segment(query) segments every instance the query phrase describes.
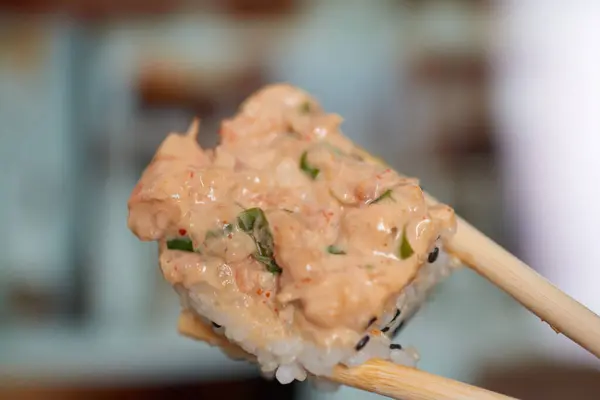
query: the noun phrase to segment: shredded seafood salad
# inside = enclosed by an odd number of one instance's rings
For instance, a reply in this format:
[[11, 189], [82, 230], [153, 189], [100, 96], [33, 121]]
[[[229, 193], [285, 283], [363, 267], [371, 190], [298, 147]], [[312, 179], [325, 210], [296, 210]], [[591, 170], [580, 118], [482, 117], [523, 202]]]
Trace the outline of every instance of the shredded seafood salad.
[[197, 144], [198, 122], [194, 122], [186, 134], [168, 134], [128, 200], [130, 230], [142, 240], [158, 242], [160, 267], [166, 280], [177, 289], [185, 309], [191, 310], [249, 353], [256, 355], [263, 371], [283, 376], [285, 381], [304, 378], [307, 371], [320, 376], [338, 362], [359, 363], [372, 356], [390, 358], [392, 353], [402, 349], [387, 336], [401, 324], [401, 314], [421, 301], [422, 292], [437, 282], [447, 269], [439, 248], [455, 229], [454, 211], [446, 205], [428, 205], [417, 180], [403, 176], [366, 156], [340, 132], [341, 117], [325, 112], [316, 100], [303, 91], [284, 83], [262, 88], [243, 103], [237, 115], [222, 122], [218, 147], [204, 150]]

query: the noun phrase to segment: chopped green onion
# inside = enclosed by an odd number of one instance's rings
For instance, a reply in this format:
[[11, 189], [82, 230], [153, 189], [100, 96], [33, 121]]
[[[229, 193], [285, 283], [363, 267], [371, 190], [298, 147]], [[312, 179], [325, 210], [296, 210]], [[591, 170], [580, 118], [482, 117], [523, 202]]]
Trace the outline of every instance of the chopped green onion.
[[394, 200], [392, 196], [392, 191], [393, 190], [389, 189], [382, 194], [378, 197], [370, 202], [369, 204], [374, 204], [379, 202], [383, 200], [388, 198], [392, 200]]
[[315, 168], [308, 163], [307, 158], [307, 151], [306, 151], [302, 154], [299, 165], [300, 169], [306, 173], [310, 178], [314, 180], [316, 178], [320, 171], [318, 168]]
[[171, 250], [177, 250], [190, 252], [194, 252], [193, 244], [192, 243], [191, 239], [187, 238], [179, 238], [175, 239], [169, 240], [167, 242], [167, 248]]
[[327, 249], [328, 253], [336, 255], [345, 255], [346, 253], [345, 251], [340, 249], [334, 245], [331, 245], [327, 247]]
[[237, 222], [240, 229], [251, 237], [255, 243], [257, 251], [253, 255], [254, 259], [266, 266], [267, 270], [272, 273], [281, 273], [282, 269], [277, 264], [274, 258], [274, 244], [268, 221], [262, 209], [258, 208], [251, 208], [240, 213], [237, 218]]
[[401, 259], [404, 260], [410, 258], [414, 253], [414, 251], [408, 240], [406, 233], [406, 227], [405, 227], [402, 234], [401, 245], [400, 243], [399, 254]]

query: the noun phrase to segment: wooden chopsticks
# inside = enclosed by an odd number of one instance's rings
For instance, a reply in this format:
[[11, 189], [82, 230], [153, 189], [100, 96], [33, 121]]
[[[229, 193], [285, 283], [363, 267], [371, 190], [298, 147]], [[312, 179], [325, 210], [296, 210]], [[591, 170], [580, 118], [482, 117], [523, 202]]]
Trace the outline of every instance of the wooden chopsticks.
[[455, 400], [459, 399], [482, 400], [506, 400], [514, 398], [447, 378], [431, 374], [417, 369], [396, 364], [378, 359], [373, 359], [357, 367], [349, 368], [337, 365], [331, 378], [334, 382], [397, 399], [410, 400]]
[[[399, 365], [386, 361], [374, 359], [367, 362], [357, 367], [350, 368], [340, 365], [335, 367], [333, 373], [329, 378], [334, 382], [397, 399], [408, 400], [509, 400], [513, 398], [460, 382], [428, 373], [417, 369]], [[238, 346], [225, 338], [216, 334], [209, 325], [205, 324], [191, 312], [183, 311], [180, 316], [178, 325], [179, 333], [190, 338], [206, 342], [211, 345], [219, 347], [230, 356], [236, 359], [245, 359], [254, 363], [255, 357], [246, 352]]]
[[596, 356], [600, 358], [600, 317], [553, 285], [532, 269], [461, 218], [459, 218], [457, 233], [446, 245], [445, 250], [521, 303], [525, 307], [546, 322], [556, 331], [563, 334]]

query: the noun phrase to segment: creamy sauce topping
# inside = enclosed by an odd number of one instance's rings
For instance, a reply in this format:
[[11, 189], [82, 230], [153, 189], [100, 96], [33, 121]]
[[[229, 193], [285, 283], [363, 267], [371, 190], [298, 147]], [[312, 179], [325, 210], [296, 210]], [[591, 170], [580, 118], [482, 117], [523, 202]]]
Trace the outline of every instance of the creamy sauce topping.
[[201, 286], [222, 311], [244, 323], [255, 340], [270, 341], [298, 334], [323, 346], [355, 342], [372, 319], [392, 307], [395, 297], [412, 280], [439, 238], [451, 235], [455, 228], [454, 211], [445, 205], [427, 206], [418, 181], [400, 175], [385, 166], [362, 159], [353, 144], [340, 133], [340, 116], [324, 113], [318, 103], [304, 92], [289, 85], [274, 85], [259, 91], [245, 102], [236, 116], [222, 123], [220, 144], [215, 150], [202, 150], [197, 143], [197, 123], [184, 135], [170, 134], [162, 144], [129, 199], [129, 227], [140, 239], [159, 241], [161, 270], [168, 282], [190, 289]]

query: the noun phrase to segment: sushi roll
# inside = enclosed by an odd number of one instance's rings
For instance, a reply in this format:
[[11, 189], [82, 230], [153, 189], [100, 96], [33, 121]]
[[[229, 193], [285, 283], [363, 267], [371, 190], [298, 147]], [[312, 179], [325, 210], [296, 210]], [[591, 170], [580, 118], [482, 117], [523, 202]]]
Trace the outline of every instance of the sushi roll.
[[180, 296], [182, 308], [242, 350], [231, 357], [252, 356], [265, 376], [274, 376], [283, 384], [311, 376], [326, 377], [337, 363], [355, 367], [374, 357], [412, 366], [419, 357], [414, 350], [393, 342], [394, 336], [424, 301], [428, 292], [450, 272], [451, 264], [442, 247], [457, 227], [453, 209], [444, 205], [429, 206], [417, 180], [402, 176], [359, 149], [340, 132], [341, 117], [325, 112], [316, 100], [303, 91], [287, 84], [276, 84], [256, 92], [244, 102], [235, 116], [222, 122], [220, 144], [214, 149], [201, 149], [197, 142], [198, 122], [194, 122], [186, 134], [169, 133], [128, 199], [128, 227], [141, 240], [158, 242], [160, 267], [165, 279]]

